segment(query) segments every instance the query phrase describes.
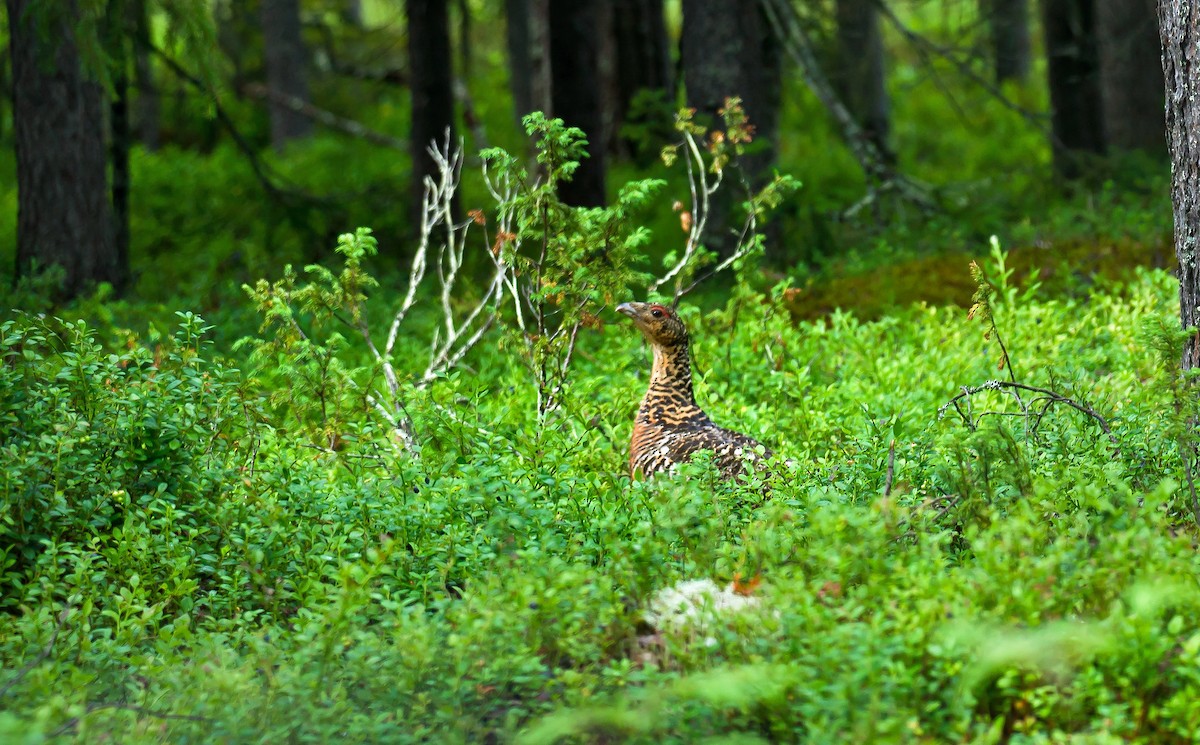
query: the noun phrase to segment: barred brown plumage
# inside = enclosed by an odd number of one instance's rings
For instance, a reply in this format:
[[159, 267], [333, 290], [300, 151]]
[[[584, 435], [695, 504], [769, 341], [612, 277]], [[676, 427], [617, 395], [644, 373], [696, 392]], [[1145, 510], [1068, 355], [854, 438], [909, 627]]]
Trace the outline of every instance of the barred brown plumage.
[[696, 403], [693, 392], [688, 332], [675, 311], [661, 304], [629, 302], [619, 305], [616, 310], [632, 319], [651, 345], [653, 352], [653, 367], [649, 387], [637, 413], [632, 435], [629, 464], [631, 475], [641, 474], [646, 477], [689, 459], [699, 451], [710, 450], [723, 476], [731, 479], [741, 472], [745, 459], [758, 460], [759, 443], [751, 437], [715, 425]]

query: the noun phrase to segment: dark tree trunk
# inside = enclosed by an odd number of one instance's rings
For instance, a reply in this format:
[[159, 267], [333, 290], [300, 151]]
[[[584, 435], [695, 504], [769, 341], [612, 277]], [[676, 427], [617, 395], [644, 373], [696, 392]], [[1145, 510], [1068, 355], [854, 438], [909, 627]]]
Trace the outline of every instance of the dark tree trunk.
[[[1181, 319], [1183, 328], [1200, 328], [1200, 144], [1195, 136], [1200, 130], [1200, 7], [1197, 3], [1174, 0], [1161, 0], [1158, 7], [1161, 32], [1162, 64], [1165, 78], [1167, 139], [1172, 161], [1172, 197], [1174, 212], [1174, 243], [1179, 266]], [[1182, 367], [1187, 370], [1200, 366], [1200, 335], [1193, 335], [1183, 348]]]
[[837, 73], [833, 77], [837, 92], [861, 126], [865, 135], [872, 140], [881, 152], [890, 154], [888, 143], [890, 132], [890, 104], [886, 88], [883, 44], [879, 24], [879, 11], [875, 0], [836, 0], [838, 51]]
[[412, 181], [413, 189], [413, 214], [417, 217], [424, 191], [423, 180], [427, 175], [437, 180], [438, 170], [427, 149], [436, 142], [439, 146], [445, 143], [449, 131], [452, 148], [458, 145], [452, 129], [454, 116], [452, 66], [448, 8], [445, 0], [406, 0], [405, 5], [408, 20], [410, 83], [412, 106], [412, 122], [410, 146], [413, 165]]
[[135, 44], [133, 48], [135, 85], [137, 94], [135, 124], [138, 139], [147, 150], [154, 151], [160, 146], [160, 95], [153, 73], [150, 55], [151, 42], [149, 21], [146, 0], [139, 0], [136, 7], [137, 21]]
[[674, 93], [669, 44], [664, 16], [664, 0], [615, 0], [613, 18], [616, 93], [613, 108], [613, 126], [616, 132], [627, 119], [631, 102], [638, 93], [645, 90], [661, 91], [667, 100], [673, 100]]
[[109, 103], [109, 152], [111, 172], [111, 188], [114, 223], [114, 247], [121, 265], [129, 266], [130, 228], [130, 158], [133, 141], [130, 120], [130, 87], [129, 72], [132, 61], [132, 41], [137, 38], [139, 19], [138, 8], [121, 0], [109, 0], [104, 23], [106, 38], [105, 46], [109, 56], [112, 99]]
[[472, 62], [473, 50], [471, 36], [471, 20], [469, 0], [458, 0], [457, 5], [459, 67], [458, 74], [462, 80], [471, 80]]
[[599, 72], [599, 42], [597, 30], [601, 22], [602, 0], [551, 0], [549, 8], [549, 33], [552, 113], [568, 125], [582, 129], [587, 136], [589, 157], [584, 159], [571, 181], [560, 185], [559, 196], [565, 203], [577, 206], [599, 206], [605, 203], [606, 159], [602, 81]]
[[1164, 153], [1166, 146], [1164, 131], [1164, 86], [1160, 43], [1154, 0], [1101, 0], [1097, 5], [1097, 28], [1106, 140], [1108, 145], [1117, 149]]
[[28, 275], [36, 264], [40, 270], [56, 264], [65, 271], [64, 296], [74, 297], [98, 282], [110, 282], [119, 292], [127, 283], [129, 271], [115, 247], [107, 181], [102, 90], [98, 84], [85, 80], [74, 35], [77, 11], [73, 2], [64, 2], [65, 12], [57, 28], [37, 29], [27, 11], [35, 4], [30, 0], [7, 0], [13, 75], [13, 115], [18, 187], [17, 253], [16, 276]]
[[[779, 43], [756, 0], [731, 0], [714, 3], [706, 0], [684, 0], [681, 42], [682, 67], [688, 105], [714, 124], [720, 122], [719, 112], [728, 97], [741, 97], [748, 120], [756, 129], [754, 151], [740, 162], [752, 186], [768, 173], [774, 161], [781, 82], [781, 53]], [[732, 200], [741, 198], [726, 187], [710, 205], [708, 247], [726, 256], [734, 247], [730, 227]]]
[[999, 83], [1009, 80], [1023, 81], [1028, 76], [1031, 65], [1031, 51], [1028, 0], [984, 0], [984, 10], [988, 23], [992, 50], [995, 80]]
[[519, 122], [522, 117], [534, 110], [532, 86], [533, 86], [533, 73], [531, 31], [531, 0], [505, 0], [507, 44], [509, 60], [510, 88], [513, 96], [515, 116]]
[[113, 98], [110, 104], [110, 154], [112, 174], [112, 205], [114, 220], [114, 248], [120, 265], [129, 267], [130, 227], [130, 156], [132, 145], [132, 133], [129, 116], [129, 81], [126, 64], [122, 63], [112, 76]]
[[1076, 178], [1083, 174], [1083, 160], [1089, 154], [1102, 154], [1105, 149], [1105, 139], [1093, 0], [1043, 0], [1043, 21], [1048, 63], [1048, 74], [1052, 115], [1052, 144], [1056, 171], [1065, 178]]
[[[299, 0], [261, 0], [261, 13], [267, 86], [271, 90], [310, 103], [306, 77], [307, 55], [303, 42]], [[270, 104], [271, 137], [274, 147], [281, 150], [289, 140], [307, 137], [312, 133], [313, 125], [310, 119], [292, 108], [276, 104]]]

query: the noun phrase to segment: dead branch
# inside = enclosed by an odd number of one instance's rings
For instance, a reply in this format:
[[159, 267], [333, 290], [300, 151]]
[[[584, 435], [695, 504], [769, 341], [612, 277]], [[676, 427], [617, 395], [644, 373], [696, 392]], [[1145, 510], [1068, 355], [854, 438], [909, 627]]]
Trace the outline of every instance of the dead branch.
[[[968, 427], [974, 431], [984, 416], [1018, 416], [1032, 421], [1031, 431], [1036, 431], [1050, 406], [1061, 403], [1093, 419], [1119, 452], [1119, 443], [1106, 419], [1092, 408], [1071, 398], [1049, 389], [1010, 381], [990, 380], [978, 386], [963, 386], [960, 393], [938, 408], [938, 418], [941, 419], [949, 408], [953, 407]], [[1020, 406], [1021, 412], [1010, 412], [984, 411], [976, 415], [965, 413], [960, 406], [960, 402], [970, 402], [972, 396], [985, 391], [1008, 391]], [[1036, 395], [1028, 401], [1024, 401], [1020, 396], [1021, 390]]]
[[327, 127], [375, 144], [405, 152], [409, 149], [407, 142], [373, 130], [356, 121], [338, 116], [301, 98], [268, 88], [260, 83], [249, 83], [242, 87], [242, 92], [254, 99], [265, 101], [272, 105], [281, 106], [301, 114]]
[[[320, 204], [325, 201], [298, 189], [280, 186], [278, 182], [284, 180], [260, 159], [255, 149], [237, 127], [230, 116], [220, 104], [214, 92], [206, 85], [204, 81], [188, 72], [184, 67], [160, 49], [151, 45], [147, 49], [157, 57], [179, 78], [192, 86], [209, 99], [217, 119], [224, 127], [250, 166], [256, 178], [268, 196], [278, 202], [283, 203], [298, 201], [311, 204]], [[315, 234], [311, 226], [306, 226]]]
[[[1052, 140], [1056, 137], [1046, 123], [1047, 115], [1038, 113], [1025, 108], [1005, 95], [997, 85], [986, 77], [981, 75], [953, 54], [952, 50], [936, 44], [907, 26], [891, 9], [885, 0], [877, 0], [876, 4], [882, 14], [903, 38], [916, 49], [921, 58], [932, 68], [932, 57], [936, 56], [948, 62], [956, 72], [986, 92], [1006, 108], [1021, 116], [1026, 122]], [[953, 102], [952, 96], [943, 89], [948, 98]]]
[[[465, 312], [455, 308], [469, 231], [475, 220], [454, 223], [452, 208], [454, 196], [459, 186], [463, 161], [461, 141], [455, 146], [447, 130], [445, 142], [432, 144], [428, 150], [437, 168], [437, 176], [426, 176], [421, 215], [420, 239], [411, 263], [406, 293], [393, 317], [382, 350], [377, 346], [365, 318], [356, 326], [384, 375], [383, 389], [366, 393], [366, 401], [384, 418], [403, 447], [415, 455], [418, 448], [412, 432], [412, 421], [405, 407], [405, 392], [392, 360], [401, 327], [417, 302], [418, 292], [432, 263], [437, 277], [438, 297], [442, 318], [431, 339], [426, 369], [414, 383], [417, 388], [426, 386], [446, 371], [460, 365], [467, 353], [478, 344], [497, 319], [505, 288], [511, 283], [510, 268], [499, 255], [489, 251], [495, 270], [481, 297]], [[441, 240], [434, 239], [444, 230]]]
[[891, 192], [927, 211], [935, 211], [937, 207], [926, 187], [898, 173], [885, 156], [861, 128], [823, 72], [812, 44], [789, 0], [760, 0], [762, 7], [770, 19], [785, 50], [797, 65], [806, 84], [833, 118], [840, 129], [844, 140], [865, 174], [869, 185], [867, 197], [846, 212], [850, 214], [875, 201], [880, 193]]

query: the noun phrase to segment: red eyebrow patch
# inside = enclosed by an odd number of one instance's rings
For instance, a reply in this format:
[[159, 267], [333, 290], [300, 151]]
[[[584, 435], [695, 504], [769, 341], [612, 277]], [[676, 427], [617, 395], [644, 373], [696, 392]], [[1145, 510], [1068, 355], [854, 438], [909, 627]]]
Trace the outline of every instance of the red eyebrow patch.
[[666, 307], [660, 304], [652, 304], [650, 307], [651, 310], [660, 310], [666, 314], [670, 314], [670, 310]]

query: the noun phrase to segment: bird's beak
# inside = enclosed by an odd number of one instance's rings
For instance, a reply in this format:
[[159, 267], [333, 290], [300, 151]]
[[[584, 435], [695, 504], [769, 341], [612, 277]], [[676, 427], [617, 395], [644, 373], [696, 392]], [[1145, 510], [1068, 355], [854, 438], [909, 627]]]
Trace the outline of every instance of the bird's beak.
[[622, 303], [616, 307], [616, 311], [631, 318], [636, 318], [638, 314], [638, 311], [635, 303]]

